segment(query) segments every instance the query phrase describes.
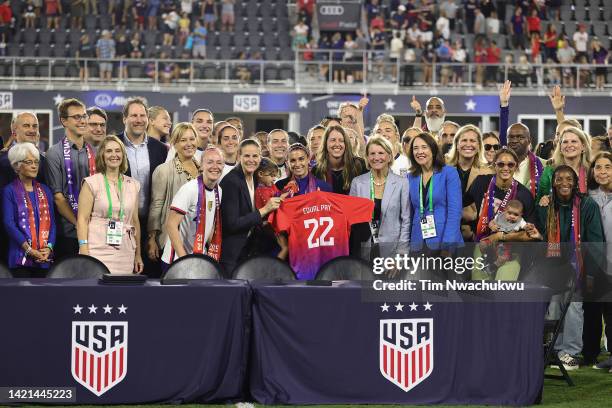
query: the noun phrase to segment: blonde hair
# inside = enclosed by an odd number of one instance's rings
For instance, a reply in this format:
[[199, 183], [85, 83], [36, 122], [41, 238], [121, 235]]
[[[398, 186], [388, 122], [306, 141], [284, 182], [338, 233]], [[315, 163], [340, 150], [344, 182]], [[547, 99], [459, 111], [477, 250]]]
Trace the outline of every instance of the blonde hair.
[[565, 134], [570, 133], [576, 135], [580, 140], [583, 145], [584, 150], [581, 155], [580, 166], [581, 166], [587, 169], [589, 168], [591, 160], [591, 152], [590, 137], [583, 131], [576, 127], [572, 126], [564, 129], [560, 135], [559, 140], [552, 155], [551, 163], [554, 168], [562, 164], [565, 164], [565, 160], [562, 155], [561, 150], [561, 145]]
[[401, 139], [400, 141], [401, 136], [398, 127], [395, 122], [395, 118], [391, 115], [387, 114], [382, 114], [377, 117], [376, 123], [374, 127], [372, 132], [373, 136], [377, 135], [377, 132], [381, 123], [389, 123], [393, 128], [395, 132], [396, 138], [395, 142], [391, 143], [394, 151], [394, 153], [398, 153], [402, 151], [401, 146]]
[[372, 145], [376, 145], [382, 148], [389, 156], [389, 160], [388, 167], [391, 167], [394, 161], [393, 151], [391, 143], [385, 138], [381, 136], [377, 135], [370, 138], [366, 144], [365, 148], [366, 158], [366, 167], [369, 171], [370, 167], [369, 160], [368, 162], [367, 157], [369, 149]]
[[124, 175], [128, 168], [128, 160], [125, 145], [117, 136], [113, 135], [107, 135], [102, 141], [99, 146], [97, 152], [95, 160], [96, 170], [97, 172], [104, 173], [106, 172], [106, 164], [104, 160], [104, 152], [106, 147], [108, 143], [112, 142], [116, 142], [120, 146], [122, 153], [122, 158], [121, 163], [119, 167], [119, 173]]
[[478, 142], [478, 152], [472, 163], [472, 168], [477, 168], [484, 167], [487, 163], [484, 156], [484, 150], [482, 133], [478, 127], [471, 124], [462, 126], [458, 129], [453, 140], [453, 142], [446, 161], [448, 165], [456, 166], [459, 160], [459, 155], [458, 144], [461, 137], [469, 131], [476, 133]]
[[361, 157], [362, 153], [361, 152], [363, 145], [362, 147], [361, 139], [359, 133], [355, 130], [351, 128], [348, 128], [344, 127], [345, 132], [349, 135], [349, 139], [350, 139], [350, 135], [348, 134], [353, 133], [355, 136], [355, 145], [353, 146], [351, 142], [351, 147], [354, 155], [358, 157]]
[[189, 130], [193, 131], [197, 141], [198, 137], [198, 133], [197, 130], [193, 124], [189, 122], [179, 122], [174, 128], [169, 139], [169, 143], [174, 146], [178, 142], [185, 132]]

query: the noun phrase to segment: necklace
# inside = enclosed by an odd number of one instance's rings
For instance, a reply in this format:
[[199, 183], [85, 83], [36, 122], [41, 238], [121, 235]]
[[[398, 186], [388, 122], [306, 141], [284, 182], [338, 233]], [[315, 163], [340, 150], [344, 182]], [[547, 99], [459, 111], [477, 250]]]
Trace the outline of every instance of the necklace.
[[374, 185], [380, 187], [380, 186], [384, 186], [386, 182], [386, 178], [384, 178], [382, 182], [378, 183], [374, 180]]

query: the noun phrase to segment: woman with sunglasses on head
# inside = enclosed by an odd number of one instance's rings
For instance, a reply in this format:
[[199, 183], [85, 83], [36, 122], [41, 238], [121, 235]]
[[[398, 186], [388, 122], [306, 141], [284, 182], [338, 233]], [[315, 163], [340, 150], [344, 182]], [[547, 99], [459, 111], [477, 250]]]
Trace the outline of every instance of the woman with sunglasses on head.
[[497, 152], [501, 147], [500, 141], [497, 132], [487, 132], [483, 134], [483, 138], [484, 156], [487, 163], [491, 168], [494, 168], [494, 159]]
[[552, 190], [552, 176], [554, 169], [561, 165], [567, 165], [572, 168], [578, 176], [578, 188], [580, 193], [587, 194], [587, 175], [591, 160], [591, 149], [588, 135], [577, 127], [566, 127], [562, 132], [553, 154], [552, 158], [544, 169], [538, 187], [536, 201], [537, 205], [547, 206], [550, 199], [550, 195]]
[[[588, 181], [589, 195], [599, 207], [606, 244], [606, 253], [605, 257], [607, 261], [605, 276], [609, 278], [612, 274], [612, 152], [601, 152], [595, 156], [589, 170]], [[595, 297], [593, 302], [586, 302], [582, 305], [584, 310], [583, 353], [585, 362], [595, 364], [597, 369], [612, 369], [612, 357], [598, 364], [597, 357], [600, 352], [600, 343], [602, 332], [602, 315], [605, 322], [605, 332], [607, 340], [607, 350], [612, 350], [612, 302], [605, 302]], [[607, 279], [598, 281], [595, 286], [600, 288], [605, 292], [610, 292], [610, 285]]]
[[[549, 265], [561, 279], [564, 275], [562, 271], [566, 271], [568, 277], [576, 277], [576, 291], [585, 295], [592, 293], [592, 289], [601, 290], [595, 286], [606, 279], [601, 273], [605, 265], [605, 256], [602, 245], [604, 238], [600, 209], [593, 199], [581, 193], [579, 177], [572, 167], [562, 163], [554, 169], [551, 176], [552, 186], [550, 199], [547, 206], [538, 205], [536, 210], [540, 235], [547, 244], [546, 257], [553, 263]], [[568, 307], [563, 329], [555, 345], [559, 357], [567, 371], [579, 368], [579, 362], [576, 356], [582, 351], [583, 341], [582, 335], [584, 318], [582, 302], [574, 301]], [[551, 302], [549, 313], [555, 315], [560, 302]]]
[[[488, 166], [484, 158], [484, 150], [481, 131], [478, 127], [468, 124], [458, 129], [456, 133], [446, 160], [447, 164], [456, 168], [461, 182], [461, 191], [463, 197], [476, 178], [481, 175], [494, 173]], [[473, 233], [473, 227], [469, 222], [463, 221], [461, 226], [461, 230], [464, 240], [471, 240]]]
[[3, 221], [8, 238], [8, 266], [15, 278], [45, 277], [50, 266], [56, 234], [54, 215], [53, 196], [50, 189], [36, 180], [40, 163], [40, 153], [33, 143], [19, 143], [12, 146], [8, 152], [9, 162], [18, 176], [2, 190], [2, 207]]
[[313, 170], [313, 175], [317, 178], [325, 181], [332, 186], [334, 193], [347, 195], [350, 190], [350, 186], [353, 179], [367, 171], [364, 160], [354, 155], [352, 151], [350, 139], [343, 127], [334, 125], [326, 128], [317, 159], [317, 164]]
[[439, 146], [433, 136], [427, 132], [423, 132], [412, 139], [408, 153], [412, 166], [408, 177], [411, 212], [413, 214], [410, 241], [412, 250], [430, 253], [447, 255], [449, 251], [464, 244], [460, 229], [462, 209], [461, 184], [456, 169], [451, 166], [445, 165]]
[[[476, 217], [468, 221], [476, 221], [476, 230], [472, 238], [474, 242], [480, 242], [486, 238], [488, 244], [495, 245], [499, 242], [516, 241], [528, 241], [533, 240], [526, 230], [508, 233], [491, 230], [491, 222], [499, 212], [504, 212], [509, 201], [518, 200], [523, 206], [522, 216], [529, 224], [535, 221], [534, 209], [535, 207], [533, 198], [527, 188], [513, 178], [518, 166], [518, 158], [512, 149], [503, 148], [497, 152], [494, 159], [495, 175], [481, 175], [476, 178], [464, 198], [464, 205], [471, 207], [471, 214], [476, 214]], [[515, 280], [520, 270], [520, 264], [515, 258], [497, 271], [497, 279]], [[475, 269], [471, 278], [481, 278], [481, 270]]]

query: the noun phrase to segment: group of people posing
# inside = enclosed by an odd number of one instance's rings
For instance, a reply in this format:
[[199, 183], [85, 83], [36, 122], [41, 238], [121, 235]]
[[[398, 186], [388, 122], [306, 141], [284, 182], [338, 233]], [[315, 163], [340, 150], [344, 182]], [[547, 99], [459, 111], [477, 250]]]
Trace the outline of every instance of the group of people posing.
[[[612, 237], [612, 156], [608, 142], [593, 156], [590, 138], [576, 121], [563, 118], [564, 97], [557, 87], [550, 97], [559, 119], [551, 159], [545, 160], [532, 153], [532, 137], [528, 128], [520, 123], [508, 124], [511, 85], [508, 81], [500, 89], [500, 132], [483, 133], [475, 124], [462, 126], [446, 120], [445, 102], [435, 96], [427, 101], [424, 112], [415, 97], [411, 105], [416, 112], [415, 125], [401, 134], [392, 115], [381, 114], [366, 138], [363, 111], [369, 100], [341, 104], [337, 117], [329, 117], [310, 129], [306, 137], [290, 145], [287, 131], [279, 129], [245, 138], [239, 117], [215, 123], [213, 113], [205, 108], [194, 111], [191, 122], [178, 123], [172, 130], [168, 112], [160, 107], [149, 108], [141, 98], [129, 99], [123, 110], [124, 133], [117, 135], [106, 135], [106, 112], [96, 107], [88, 109], [80, 100], [66, 99], [58, 105], [58, 114], [66, 135], [45, 153], [38, 150], [38, 123], [35, 114], [24, 112], [14, 116], [11, 140], [0, 155], [3, 224], [6, 232], [6, 261], [15, 277], [42, 277], [53, 262], [75, 254], [89, 255], [101, 260], [112, 273], [145, 273], [156, 278], [176, 260], [188, 254], [204, 254], [218, 261], [229, 278], [237, 264], [253, 255], [263, 253], [290, 260], [292, 266], [308, 261], [308, 252], [335, 243], [331, 233], [343, 234], [321, 218], [311, 231], [305, 220], [304, 237], [287, 234], [303, 234], [276, 221], [274, 215], [298, 196], [319, 192], [348, 196], [343, 200], [329, 198], [343, 214], [351, 244], [334, 252], [335, 256], [359, 252], [366, 242], [377, 255], [385, 245], [395, 252], [406, 251], [440, 257], [452, 256], [468, 242], [478, 243], [476, 251], [493, 254], [493, 267], [472, 270], [473, 279], [518, 279], [522, 261], [507, 242], [544, 241], [547, 245], [546, 257], [572, 261], [580, 276], [600, 279], [605, 270], [612, 271], [610, 245], [606, 254], [570, 256], [560, 249], [564, 242], [576, 249], [587, 243], [604, 242]], [[304, 209], [315, 203], [323, 194], [300, 197]], [[566, 339], [569, 346], [560, 350], [570, 357], [577, 354], [574, 339]], [[296, 238], [308, 242], [308, 249], [296, 246]], [[313, 274], [296, 271], [299, 278], [312, 279]]]

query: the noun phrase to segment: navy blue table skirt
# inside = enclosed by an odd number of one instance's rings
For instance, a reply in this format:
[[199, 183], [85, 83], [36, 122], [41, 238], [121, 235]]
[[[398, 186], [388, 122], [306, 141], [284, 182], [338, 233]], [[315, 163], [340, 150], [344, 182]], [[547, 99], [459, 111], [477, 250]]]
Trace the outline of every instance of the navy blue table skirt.
[[75, 387], [77, 403], [82, 404], [209, 402], [231, 400], [241, 395], [245, 381], [250, 319], [250, 287], [244, 282], [211, 281], [179, 286], [160, 286], [158, 282], [150, 282], [143, 286], [101, 285], [94, 281], [37, 280], [30, 282], [21, 280], [1, 280], [0, 285], [0, 320], [2, 327], [0, 338], [0, 386]]
[[250, 384], [251, 393], [258, 402], [266, 404], [364, 404], [383, 403], [406, 404], [462, 404], [531, 405], [537, 400], [543, 386], [543, 320], [546, 304], [542, 302], [532, 303], [432, 303], [429, 311], [423, 302], [415, 302], [414, 310], [405, 302], [399, 311], [395, 302], [384, 312], [382, 303], [362, 302], [361, 289], [353, 283], [331, 287], [305, 286], [302, 282], [283, 286], [261, 284], [253, 286], [253, 341], [251, 357]]

